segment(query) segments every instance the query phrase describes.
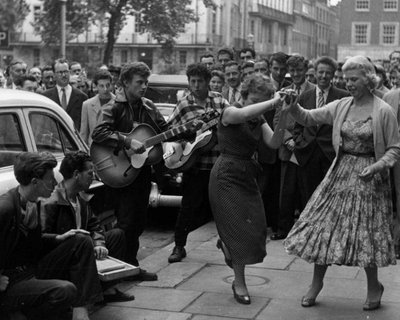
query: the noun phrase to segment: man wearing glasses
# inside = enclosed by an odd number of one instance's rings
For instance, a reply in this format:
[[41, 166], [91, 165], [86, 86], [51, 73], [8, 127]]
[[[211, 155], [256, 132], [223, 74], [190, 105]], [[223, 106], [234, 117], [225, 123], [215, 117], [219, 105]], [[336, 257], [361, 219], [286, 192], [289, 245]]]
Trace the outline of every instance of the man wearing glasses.
[[43, 95], [49, 98], [54, 101], [58, 104], [70, 115], [74, 122], [76, 128], [80, 128], [81, 119], [81, 115], [82, 105], [84, 101], [88, 99], [87, 95], [78, 89], [74, 88], [69, 84], [70, 76], [69, 64], [67, 60], [63, 59], [57, 59], [53, 64], [53, 68], [55, 77], [56, 85], [55, 87], [45, 91]]

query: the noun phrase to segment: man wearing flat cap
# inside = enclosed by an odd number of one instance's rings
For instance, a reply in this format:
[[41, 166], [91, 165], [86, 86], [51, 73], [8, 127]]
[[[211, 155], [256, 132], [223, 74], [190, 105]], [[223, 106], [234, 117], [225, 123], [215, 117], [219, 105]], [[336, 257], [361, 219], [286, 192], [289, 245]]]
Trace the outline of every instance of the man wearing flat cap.
[[87, 305], [102, 300], [102, 293], [97, 273], [93, 251], [93, 246], [90, 238], [82, 235], [74, 235], [66, 239], [56, 239], [52, 242], [48, 242], [42, 237], [40, 219], [40, 207], [37, 202], [40, 197], [45, 198], [50, 196], [56, 184], [53, 170], [57, 164], [56, 158], [48, 153], [38, 153], [24, 152], [18, 155], [14, 164], [14, 173], [19, 185], [15, 188], [0, 196], [0, 316], [5, 313], [16, 314], [22, 317], [26, 314], [31, 319], [58, 319], [59, 316], [67, 314], [69, 309], [73, 308], [73, 320], [88, 320]]

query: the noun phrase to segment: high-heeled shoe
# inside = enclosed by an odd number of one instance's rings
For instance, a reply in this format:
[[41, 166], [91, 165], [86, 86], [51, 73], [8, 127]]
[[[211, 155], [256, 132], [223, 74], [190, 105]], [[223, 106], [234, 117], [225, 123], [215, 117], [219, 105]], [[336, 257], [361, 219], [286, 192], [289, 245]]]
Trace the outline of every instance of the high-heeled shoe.
[[316, 303], [316, 298], [322, 289], [323, 287], [323, 283], [316, 297], [312, 298], [308, 298], [305, 296], [302, 297], [301, 302], [301, 306], [304, 307], [311, 307], [315, 305]]
[[225, 259], [225, 263], [231, 268], [233, 268], [232, 265], [232, 261], [229, 257], [229, 254], [226, 252], [225, 251], [226, 249], [221, 239], [218, 239], [217, 242], [216, 247], [222, 251], [224, 255]]
[[366, 301], [363, 306], [363, 310], [368, 311], [375, 310], [379, 308], [380, 308], [381, 304], [381, 300], [384, 290], [384, 286], [380, 283], [379, 283], [381, 290], [379, 299], [376, 301], [368, 301], [368, 298]]
[[232, 282], [232, 288], [234, 297], [237, 302], [243, 304], [247, 304], [245, 305], [251, 304], [251, 300], [249, 295], [248, 294], [244, 295], [240, 295], [236, 292], [234, 282]]

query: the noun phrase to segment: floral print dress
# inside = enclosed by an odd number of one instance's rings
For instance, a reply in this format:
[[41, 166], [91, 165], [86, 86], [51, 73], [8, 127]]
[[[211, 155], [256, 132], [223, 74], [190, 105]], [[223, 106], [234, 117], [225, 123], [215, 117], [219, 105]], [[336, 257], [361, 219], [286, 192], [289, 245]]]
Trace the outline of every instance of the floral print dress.
[[296, 255], [309, 262], [324, 265], [334, 264], [364, 267], [381, 267], [396, 263], [393, 239], [390, 226], [392, 219], [392, 205], [389, 170], [374, 175], [372, 181], [364, 182], [359, 178], [359, 174], [368, 166], [376, 162], [374, 154], [372, 120], [369, 116], [367, 120], [351, 121], [347, 120], [342, 124], [341, 134], [343, 143], [341, 151], [321, 183], [316, 189], [302, 213], [285, 240], [284, 245], [288, 253]]

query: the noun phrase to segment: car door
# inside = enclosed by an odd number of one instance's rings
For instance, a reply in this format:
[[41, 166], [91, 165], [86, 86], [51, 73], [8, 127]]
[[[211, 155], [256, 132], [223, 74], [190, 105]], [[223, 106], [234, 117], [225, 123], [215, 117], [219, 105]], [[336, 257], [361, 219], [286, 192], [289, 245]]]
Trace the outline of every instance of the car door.
[[20, 152], [27, 151], [31, 151], [33, 147], [31, 143], [30, 139], [26, 139], [28, 132], [23, 114], [22, 109], [18, 108], [1, 108], [0, 111], [0, 195], [6, 192], [17, 185], [17, 183], [13, 171], [13, 164], [16, 157]]

